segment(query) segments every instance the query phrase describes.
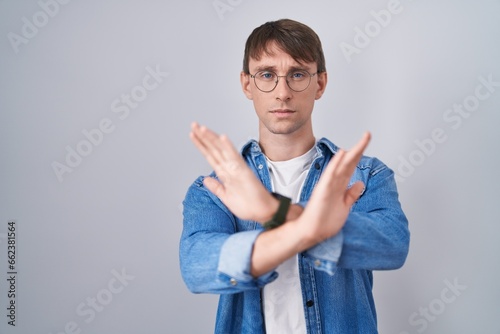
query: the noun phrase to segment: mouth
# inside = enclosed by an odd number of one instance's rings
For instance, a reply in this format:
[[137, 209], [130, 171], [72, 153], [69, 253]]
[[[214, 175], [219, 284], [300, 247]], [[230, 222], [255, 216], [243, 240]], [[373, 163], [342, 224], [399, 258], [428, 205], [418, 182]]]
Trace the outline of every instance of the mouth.
[[269, 112], [279, 117], [285, 117], [290, 115], [294, 113], [295, 111], [288, 109], [274, 109]]

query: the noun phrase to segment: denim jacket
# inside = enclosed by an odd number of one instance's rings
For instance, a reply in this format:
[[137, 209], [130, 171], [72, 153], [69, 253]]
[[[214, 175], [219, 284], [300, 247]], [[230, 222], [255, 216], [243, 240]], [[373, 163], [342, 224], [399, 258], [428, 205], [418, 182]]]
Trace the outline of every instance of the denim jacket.
[[[409, 248], [409, 236], [408, 223], [400, 205], [393, 172], [378, 159], [363, 156], [360, 161], [351, 179], [349, 186], [359, 180], [366, 184], [363, 193], [352, 207], [345, 224], [340, 233], [300, 254], [298, 260], [301, 286], [308, 333], [340, 333], [377, 333], [376, 313], [372, 292], [372, 270], [386, 270], [399, 268], [404, 264]], [[275, 270], [254, 279], [250, 273], [250, 260], [255, 239], [263, 230], [260, 224], [254, 221], [242, 220], [233, 215], [224, 204], [203, 185], [203, 177], [199, 177], [188, 190], [183, 205], [184, 221], [180, 244], [180, 263], [182, 276], [189, 290], [195, 293], [215, 293], [220, 294], [215, 333], [231, 334], [240, 333], [256, 334], [265, 332], [261, 301], [261, 287], [277, 278]], [[316, 145], [317, 154], [304, 183], [299, 204], [305, 206], [323, 170], [339, 148], [323, 137]], [[265, 157], [256, 140], [251, 140], [242, 149], [242, 156], [267, 189], [271, 191], [271, 180]]]

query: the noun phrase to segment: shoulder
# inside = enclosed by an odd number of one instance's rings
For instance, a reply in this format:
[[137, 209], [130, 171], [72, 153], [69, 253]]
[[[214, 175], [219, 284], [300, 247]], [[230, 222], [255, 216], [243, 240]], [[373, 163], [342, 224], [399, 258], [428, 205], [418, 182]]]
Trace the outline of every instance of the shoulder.
[[373, 176], [381, 172], [386, 171], [390, 171], [389, 167], [380, 160], [378, 158], [369, 156], [362, 156], [357, 166], [357, 170], [369, 172], [370, 176]]
[[[366, 184], [370, 178], [381, 173], [384, 174], [393, 174], [392, 170], [384, 163], [376, 157], [369, 156], [363, 155], [356, 167], [351, 183], [358, 181], [362, 181]], [[329, 140], [325, 138], [321, 138], [317, 143], [318, 150], [320, 150], [322, 154], [326, 156], [328, 160], [332, 158], [340, 149], [340, 148]]]
[[[190, 186], [187, 191], [184, 201], [184, 205], [192, 205], [195, 203], [211, 203], [222, 204], [219, 199], [208, 190], [204, 185], [203, 181], [206, 176], [198, 176]], [[216, 177], [213, 171], [210, 175], [212, 177]]]

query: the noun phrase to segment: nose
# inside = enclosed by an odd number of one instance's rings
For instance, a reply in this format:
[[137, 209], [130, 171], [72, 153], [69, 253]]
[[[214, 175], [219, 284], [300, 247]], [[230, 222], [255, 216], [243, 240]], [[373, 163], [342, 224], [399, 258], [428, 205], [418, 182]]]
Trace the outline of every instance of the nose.
[[274, 92], [277, 100], [286, 101], [291, 99], [292, 97], [292, 91], [288, 85], [286, 81], [287, 78], [284, 76], [280, 76], [276, 87], [273, 92]]

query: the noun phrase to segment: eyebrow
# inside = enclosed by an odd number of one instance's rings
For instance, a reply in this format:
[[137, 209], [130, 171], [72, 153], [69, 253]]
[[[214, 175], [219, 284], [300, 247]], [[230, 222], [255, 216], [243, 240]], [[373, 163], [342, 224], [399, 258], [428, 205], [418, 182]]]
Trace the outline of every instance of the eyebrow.
[[[267, 71], [278, 72], [276, 67], [275, 66], [263, 65], [262, 66], [258, 66], [255, 70], [256, 73], [262, 71]], [[310, 70], [308, 67], [302, 66], [291, 66], [288, 70], [287, 74], [288, 73], [299, 70], [307, 71], [310, 72]]]

